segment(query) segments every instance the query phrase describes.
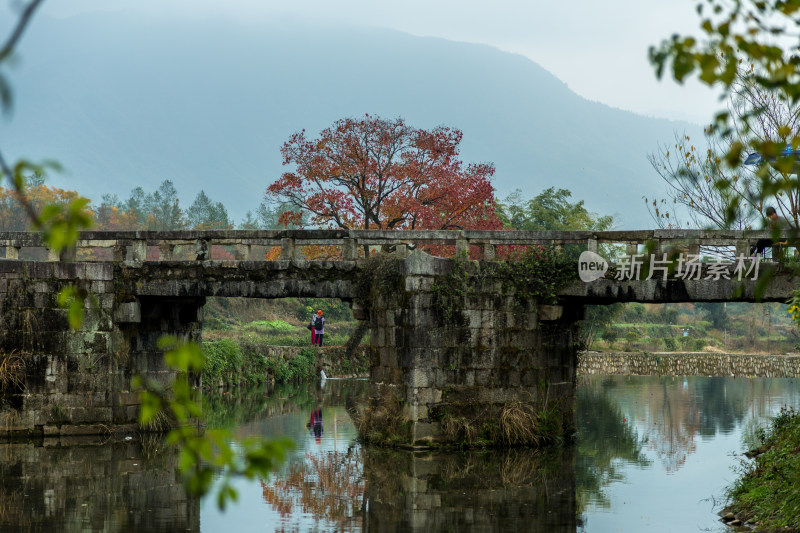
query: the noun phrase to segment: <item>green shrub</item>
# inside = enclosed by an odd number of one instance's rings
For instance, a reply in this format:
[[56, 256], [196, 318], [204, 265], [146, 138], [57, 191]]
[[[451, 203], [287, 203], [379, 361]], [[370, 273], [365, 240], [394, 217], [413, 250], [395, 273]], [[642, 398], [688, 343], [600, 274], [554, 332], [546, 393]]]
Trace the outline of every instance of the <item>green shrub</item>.
[[600, 337], [605, 341], [611, 346], [619, 337], [619, 333], [614, 329], [611, 328], [604, 330]]
[[204, 343], [203, 350], [206, 360], [203, 370], [203, 381], [207, 383], [216, 383], [220, 378], [224, 378], [228, 373], [239, 368], [242, 362], [242, 354], [241, 347], [234, 341], [230, 339], [222, 339], [217, 341]]
[[754, 463], [743, 463], [741, 472], [742, 476], [727, 492], [731, 505], [726, 509], [733, 512], [743, 521], [751, 521], [755, 523], [755, 529], [763, 531], [796, 531], [800, 518], [800, 508], [796, 481], [800, 476], [800, 455], [796, 452], [800, 447], [800, 418], [793, 408], [782, 408], [780, 412], [773, 420], [770, 428], [759, 430], [759, 437], [763, 443], [756, 451]]
[[271, 332], [273, 331], [290, 332], [299, 330], [299, 328], [281, 320], [274, 320], [270, 321], [254, 321], [249, 323], [244, 326], [244, 329], [250, 331]]

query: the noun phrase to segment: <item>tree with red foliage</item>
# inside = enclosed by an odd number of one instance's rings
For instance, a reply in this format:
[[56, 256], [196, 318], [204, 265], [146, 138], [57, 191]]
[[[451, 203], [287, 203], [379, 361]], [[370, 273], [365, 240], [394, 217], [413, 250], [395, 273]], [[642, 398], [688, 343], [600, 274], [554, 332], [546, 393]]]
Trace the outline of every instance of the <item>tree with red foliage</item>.
[[283, 165], [295, 165], [295, 171], [285, 173], [267, 189], [267, 199], [283, 202], [295, 208], [282, 213], [280, 222], [284, 224], [298, 224], [304, 212], [309, 213], [311, 224], [349, 229], [501, 229], [502, 224], [495, 213], [493, 188], [490, 181], [495, 169], [491, 163], [465, 164], [458, 158], [462, 132], [442, 125], [431, 130], [417, 129], [407, 125], [402, 118], [391, 120], [366, 115], [361, 119], [342, 118], [323, 131], [317, 139], [308, 139], [303, 131], [296, 133], [282, 146]]

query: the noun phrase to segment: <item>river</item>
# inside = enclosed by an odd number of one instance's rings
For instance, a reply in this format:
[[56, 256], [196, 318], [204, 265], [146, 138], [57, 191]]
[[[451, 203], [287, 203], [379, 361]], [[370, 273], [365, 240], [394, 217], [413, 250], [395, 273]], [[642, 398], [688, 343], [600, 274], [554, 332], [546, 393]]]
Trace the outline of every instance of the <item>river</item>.
[[[754, 445], [757, 433], [783, 405], [800, 407], [797, 379], [769, 378], [582, 376], [577, 389], [577, 437], [574, 445], [551, 451], [408, 452], [363, 447], [356, 442], [356, 430], [344, 407], [347, 398], [364, 399], [368, 385], [365, 380], [329, 380], [324, 384], [249, 390], [243, 393], [208, 396], [209, 425], [230, 427], [237, 437], [287, 435], [297, 444], [285, 466], [264, 481], [236, 480], [240, 500], [221, 512], [212, 497], [199, 501], [185, 497], [175, 473], [176, 457], [156, 439], [101, 442], [86, 439], [0, 444], [0, 531], [128, 532], [139, 531], [263, 532], [268, 531], [451, 531], [647, 532], [727, 531], [716, 515], [724, 501], [724, 489], [736, 478], [743, 451]], [[319, 409], [322, 423], [315, 429], [311, 415]]]

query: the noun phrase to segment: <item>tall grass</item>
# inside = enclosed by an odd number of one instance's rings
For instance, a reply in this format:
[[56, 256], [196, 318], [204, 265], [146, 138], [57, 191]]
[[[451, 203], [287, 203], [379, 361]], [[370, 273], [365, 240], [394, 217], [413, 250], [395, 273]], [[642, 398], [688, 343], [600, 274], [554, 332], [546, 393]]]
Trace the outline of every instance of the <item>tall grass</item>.
[[220, 382], [225, 386], [253, 385], [267, 382], [286, 383], [308, 381], [315, 376], [315, 351], [311, 347], [302, 350], [294, 357], [285, 359], [281, 356], [271, 355], [266, 348], [272, 345], [253, 339], [220, 339], [202, 343], [206, 361], [203, 370], [203, 383], [208, 387], [216, 387]]
[[5, 352], [0, 352], [0, 391], [4, 392], [14, 390], [22, 390], [24, 386], [26, 367], [24, 359], [19, 355], [14, 352], [7, 353]]

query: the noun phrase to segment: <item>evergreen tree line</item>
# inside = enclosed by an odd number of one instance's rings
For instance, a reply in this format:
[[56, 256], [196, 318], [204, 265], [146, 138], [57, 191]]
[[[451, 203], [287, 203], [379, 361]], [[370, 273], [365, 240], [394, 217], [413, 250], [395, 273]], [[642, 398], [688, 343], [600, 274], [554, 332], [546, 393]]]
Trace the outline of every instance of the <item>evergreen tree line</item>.
[[[87, 209], [95, 222], [95, 230], [159, 230], [279, 229], [286, 227], [279, 218], [291, 205], [262, 201], [254, 211], [249, 211], [238, 225], [234, 223], [222, 202], [215, 202], [201, 189], [188, 207], [182, 207], [177, 189], [171, 180], [164, 180], [156, 190], [148, 192], [141, 186], [133, 189], [125, 200], [114, 194], [105, 194], [97, 208], [89, 202]], [[604, 230], [613, 227], [613, 216], [601, 216], [587, 210], [582, 200], [573, 203], [570, 190], [550, 188], [529, 199], [524, 198], [518, 189], [502, 200], [494, 202], [496, 215], [506, 229], [533, 230], [578, 230], [585, 229]], [[31, 175], [27, 180], [25, 189], [28, 200], [39, 212], [45, 205], [56, 205], [66, 212], [70, 203], [82, 197], [79, 192], [48, 186], [41, 175]], [[21, 207], [15, 190], [0, 187], [0, 231], [27, 231], [33, 228]], [[304, 216], [288, 227], [308, 227], [308, 218]]]
[[[279, 229], [278, 218], [281, 206], [272, 206], [263, 201], [255, 211], [248, 211], [243, 221], [236, 226], [222, 202], [215, 202], [201, 189], [189, 207], [182, 207], [176, 187], [171, 180], [164, 180], [156, 190], [149, 192], [141, 187], [134, 188], [125, 200], [116, 195], [106, 194], [98, 206], [88, 205], [87, 209], [95, 222], [95, 230], [183, 230], [242, 229]], [[48, 186], [41, 175], [28, 176], [25, 190], [29, 202], [39, 211], [47, 205], [57, 205], [65, 211], [71, 202], [82, 197], [79, 192]], [[0, 231], [27, 231], [32, 229], [30, 220], [21, 208], [16, 192], [12, 189], [0, 187]]]

